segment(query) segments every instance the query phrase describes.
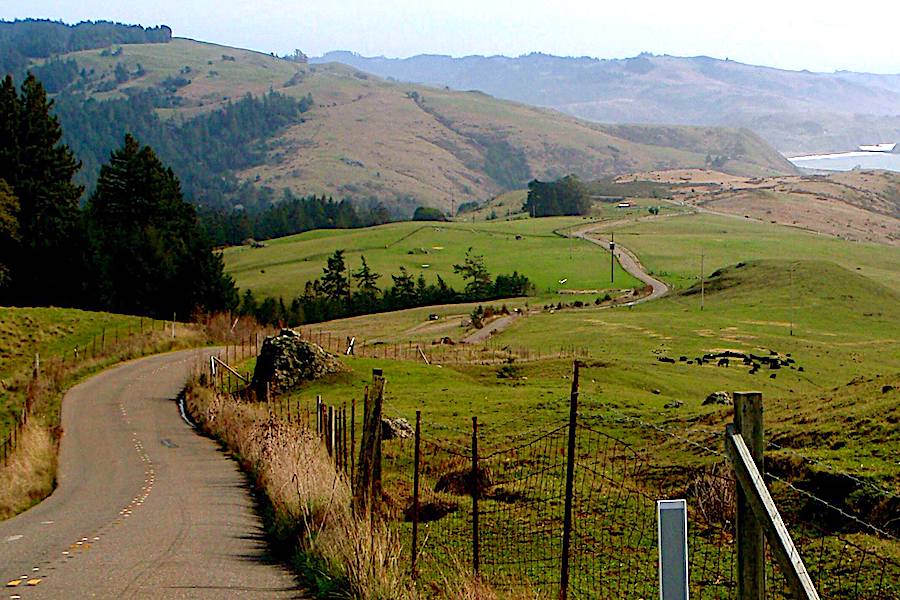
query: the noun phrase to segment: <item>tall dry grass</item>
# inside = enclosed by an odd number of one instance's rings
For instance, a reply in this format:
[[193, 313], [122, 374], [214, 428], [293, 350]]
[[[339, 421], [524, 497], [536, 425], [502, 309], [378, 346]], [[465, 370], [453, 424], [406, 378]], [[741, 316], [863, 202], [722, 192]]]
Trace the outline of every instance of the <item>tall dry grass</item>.
[[297, 547], [313, 559], [320, 576], [338, 591], [363, 600], [380, 600], [412, 598], [410, 584], [400, 565], [402, 547], [398, 538], [380, 520], [373, 523], [355, 518], [351, 510], [351, 489], [344, 475], [338, 473], [321, 442], [303, 428], [274, 418], [258, 403], [241, 402], [229, 397], [215, 394], [207, 388], [191, 385], [187, 392], [187, 406], [195, 420], [209, 433], [219, 438], [239, 459], [265, 493], [271, 505], [275, 528], [295, 532]]
[[57, 459], [57, 441], [51, 429], [39, 420], [33, 419], [26, 424], [21, 433], [16, 451], [12, 455], [7, 465], [0, 465], [0, 481], [4, 482], [0, 488], [0, 520], [9, 518], [29, 508], [47, 496], [54, 489]]
[[[408, 558], [398, 535], [388, 523], [379, 519], [357, 518], [351, 510], [351, 491], [349, 483], [335, 468], [322, 443], [303, 427], [273, 418], [262, 404], [237, 400], [229, 396], [219, 395], [193, 381], [187, 388], [186, 406], [196, 423], [227, 446], [252, 476], [271, 504], [270, 528], [292, 533], [296, 561], [307, 580], [332, 597], [357, 598], [363, 600], [418, 600], [424, 598], [472, 600], [498, 600], [502, 597], [456, 565], [447, 565], [441, 585], [416, 587], [408, 572]], [[503, 598], [535, 598], [531, 593], [520, 594]]]

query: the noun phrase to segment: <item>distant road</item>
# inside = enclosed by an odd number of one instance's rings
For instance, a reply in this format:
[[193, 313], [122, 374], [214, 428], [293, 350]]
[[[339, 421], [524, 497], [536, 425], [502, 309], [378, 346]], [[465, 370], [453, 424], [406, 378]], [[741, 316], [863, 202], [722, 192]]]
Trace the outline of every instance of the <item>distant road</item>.
[[[651, 293], [632, 302], [634, 304], [654, 300], [665, 296], [670, 290], [669, 286], [662, 281], [651, 276], [644, 268], [637, 256], [629, 249], [616, 242], [614, 252], [615, 257], [625, 271], [652, 288]], [[609, 235], [598, 231], [602, 228], [607, 228], [614, 225], [627, 222], [632, 222], [632, 220], [624, 220], [620, 221], [609, 221], [592, 224], [572, 231], [569, 235], [601, 246], [608, 249], [611, 239]], [[652, 217], [643, 217], [647, 220]]]
[[145, 358], [110, 369], [73, 388], [66, 396], [63, 409], [58, 488], [48, 499], [26, 512], [0, 524], [0, 585], [22, 579], [17, 587], [4, 587], [5, 598], [42, 598], [302, 598], [293, 577], [284, 569], [266, 561], [262, 525], [255, 512], [246, 481], [234, 461], [227, 458], [212, 440], [196, 434], [181, 417], [174, 399], [183, 385], [191, 365], [210, 352], [192, 350]]
[[[624, 270], [645, 284], [651, 287], [651, 293], [626, 303], [632, 305], [657, 299], [666, 295], [670, 290], [669, 286], [662, 281], [651, 276], [644, 268], [637, 256], [630, 250], [616, 242], [614, 254]], [[482, 343], [492, 336], [500, 333], [515, 323], [522, 315], [518, 313], [513, 313], [496, 320], [482, 328], [474, 331], [462, 339], [460, 343]], [[574, 230], [566, 235], [587, 241], [608, 249], [610, 238], [597, 230], [626, 222], [631, 222], [635, 220], [620, 220], [594, 223]], [[664, 218], [662, 217], [644, 217], [640, 220], [651, 218]], [[609, 305], [604, 308], [609, 308], [615, 305]], [[593, 233], [595, 237], [588, 235]]]

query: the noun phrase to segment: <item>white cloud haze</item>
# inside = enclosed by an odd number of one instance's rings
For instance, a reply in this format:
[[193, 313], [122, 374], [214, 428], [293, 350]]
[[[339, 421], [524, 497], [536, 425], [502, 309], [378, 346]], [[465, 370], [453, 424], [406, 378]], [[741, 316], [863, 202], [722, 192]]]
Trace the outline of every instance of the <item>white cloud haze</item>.
[[146, 25], [168, 24], [177, 36], [283, 54], [298, 48], [313, 56], [332, 50], [352, 50], [365, 55], [408, 56], [421, 53], [515, 55], [535, 51], [563, 55], [621, 58], [645, 51], [683, 56], [704, 55], [784, 68], [829, 71], [841, 69], [900, 74], [900, 55], [896, 25], [900, 20], [900, 2], [876, 0], [858, 4], [828, 0], [758, 0], [741, 2], [684, 0], [578, 1], [517, 0], [513, 2], [458, 0], [451, 3], [428, 0], [257, 0], [249, 3], [227, 0], [156, 0], [149, 2], [94, 0], [0, 0], [0, 18], [49, 18], [72, 22], [103, 19]]

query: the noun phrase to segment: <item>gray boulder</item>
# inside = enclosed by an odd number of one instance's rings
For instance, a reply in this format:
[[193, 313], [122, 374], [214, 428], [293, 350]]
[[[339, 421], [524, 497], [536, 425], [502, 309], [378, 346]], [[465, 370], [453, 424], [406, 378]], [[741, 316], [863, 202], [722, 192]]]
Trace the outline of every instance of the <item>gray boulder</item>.
[[388, 418], [382, 417], [382, 440], [401, 439], [405, 439], [414, 437], [415, 431], [409, 422], [403, 418]]
[[260, 397], [265, 395], [266, 382], [270, 384], [270, 390], [274, 393], [281, 393], [298, 387], [302, 383], [347, 370], [337, 356], [330, 354], [317, 345], [304, 340], [300, 334], [292, 330], [284, 329], [275, 336], [266, 338], [263, 343], [256, 364], [251, 385]]
[[732, 405], [732, 400], [728, 392], [722, 391], [718, 391], [710, 394], [706, 397], [702, 404], [705, 405], [709, 405], [713, 404], [720, 405]]

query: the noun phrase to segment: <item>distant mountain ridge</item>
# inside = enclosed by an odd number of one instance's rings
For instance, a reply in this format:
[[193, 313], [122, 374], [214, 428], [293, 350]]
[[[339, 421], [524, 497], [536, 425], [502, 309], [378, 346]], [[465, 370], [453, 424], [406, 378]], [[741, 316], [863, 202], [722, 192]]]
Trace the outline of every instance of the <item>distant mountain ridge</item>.
[[882, 75], [850, 72], [822, 73], [776, 69], [701, 56], [687, 58], [646, 54], [624, 59], [570, 58], [537, 53], [512, 58], [503, 56], [471, 56], [456, 58], [440, 55], [420, 55], [404, 59], [369, 58], [341, 50], [310, 60], [314, 62], [339, 62], [385, 78], [463, 90], [479, 90], [496, 97], [552, 108], [575, 116], [604, 123], [678, 124], [748, 127], [784, 152], [821, 152], [855, 148], [859, 143], [900, 141], [900, 75]]
[[[73, 25], [30, 21], [2, 24], [0, 31], [25, 60], [25, 68], [36, 75], [53, 95], [67, 141], [84, 160], [84, 183], [89, 186], [99, 166], [129, 131], [151, 144], [174, 170], [194, 201], [211, 207], [264, 207], [284, 197], [283, 189], [303, 197], [312, 194], [354, 199], [366, 205], [381, 202], [396, 216], [409, 216], [420, 204], [445, 209], [469, 201], [483, 201], [510, 189], [521, 189], [533, 178], [547, 180], [573, 173], [585, 179], [646, 170], [707, 167], [749, 177], [796, 172], [793, 166], [750, 130], [709, 127], [600, 125], [549, 110], [479, 94], [387, 81], [339, 63], [322, 65], [177, 37], [166, 27], [150, 28], [103, 23]], [[28, 47], [34, 38], [24, 33], [37, 27], [54, 33], [40, 38], [41, 48]], [[72, 41], [93, 30], [97, 39]]]

